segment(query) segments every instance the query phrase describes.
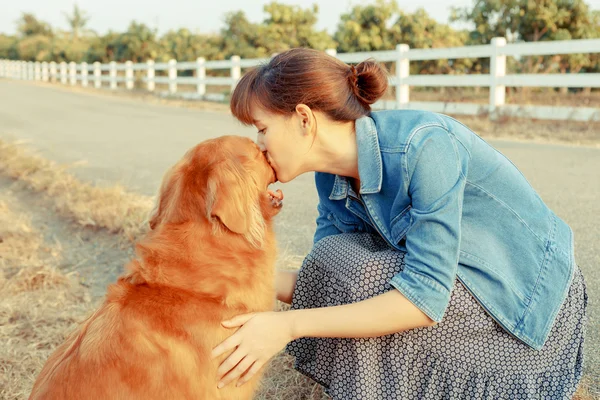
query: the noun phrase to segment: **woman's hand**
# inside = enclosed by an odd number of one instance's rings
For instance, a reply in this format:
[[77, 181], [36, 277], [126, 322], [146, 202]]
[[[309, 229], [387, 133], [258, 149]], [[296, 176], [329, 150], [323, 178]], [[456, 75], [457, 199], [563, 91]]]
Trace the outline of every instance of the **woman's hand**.
[[225, 328], [233, 328], [240, 327], [235, 333], [212, 350], [211, 357], [215, 358], [234, 349], [233, 353], [222, 362], [217, 372], [218, 387], [221, 388], [242, 376], [237, 382], [237, 386], [240, 386], [249, 380], [275, 355], [287, 345], [293, 339], [291, 319], [287, 316], [288, 312], [264, 312], [239, 315], [229, 320], [221, 322]]

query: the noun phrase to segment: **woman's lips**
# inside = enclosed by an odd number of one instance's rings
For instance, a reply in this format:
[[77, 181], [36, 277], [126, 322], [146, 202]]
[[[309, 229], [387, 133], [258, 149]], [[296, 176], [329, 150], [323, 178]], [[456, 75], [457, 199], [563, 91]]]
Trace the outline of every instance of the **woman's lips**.
[[274, 168], [270, 157], [268, 154], [269, 153], [264, 152], [265, 156], [266, 159], [269, 164], [271, 169], [273, 173], [274, 178], [274, 182], [272, 183], [278, 182], [277, 173]]

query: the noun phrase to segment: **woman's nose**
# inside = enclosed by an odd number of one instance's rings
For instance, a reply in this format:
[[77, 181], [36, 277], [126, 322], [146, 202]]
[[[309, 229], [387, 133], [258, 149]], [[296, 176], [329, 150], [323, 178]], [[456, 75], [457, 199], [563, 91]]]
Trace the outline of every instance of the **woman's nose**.
[[256, 142], [260, 149], [260, 151], [264, 152], [267, 150], [265, 145], [264, 143], [263, 136], [265, 135], [259, 134], [258, 134]]

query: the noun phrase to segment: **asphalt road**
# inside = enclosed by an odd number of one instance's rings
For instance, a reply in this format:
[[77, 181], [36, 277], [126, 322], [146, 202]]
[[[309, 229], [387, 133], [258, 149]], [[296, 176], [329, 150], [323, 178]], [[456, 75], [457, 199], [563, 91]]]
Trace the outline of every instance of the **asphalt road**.
[[[44, 156], [61, 163], [72, 163], [85, 160], [86, 164], [73, 167], [72, 172], [81, 179], [92, 181], [100, 185], [111, 185], [118, 181], [133, 191], [148, 195], [154, 195], [167, 168], [179, 159], [188, 148], [203, 140], [226, 134], [236, 134], [255, 138], [255, 129], [241, 126], [230, 114], [150, 104], [135, 100], [91, 94], [70, 92], [50, 87], [15, 81], [0, 80], [0, 139], [25, 139]], [[511, 159], [521, 170], [548, 205], [573, 228], [576, 236], [576, 258], [586, 278], [589, 297], [589, 316], [586, 352], [586, 370], [595, 381], [595, 390], [600, 391], [600, 212], [600, 149], [571, 146], [488, 140], [491, 144]], [[311, 248], [317, 198], [312, 174], [306, 174], [293, 182], [279, 186], [285, 194], [285, 209], [278, 217], [276, 224], [281, 251], [291, 255], [305, 255]]]

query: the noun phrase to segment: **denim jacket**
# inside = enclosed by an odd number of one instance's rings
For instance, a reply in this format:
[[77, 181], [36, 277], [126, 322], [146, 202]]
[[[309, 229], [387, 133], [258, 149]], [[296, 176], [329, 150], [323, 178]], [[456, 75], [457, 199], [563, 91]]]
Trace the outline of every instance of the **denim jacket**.
[[572, 229], [549, 209], [517, 168], [504, 156], [459, 122], [441, 114], [411, 110], [378, 111], [355, 121], [360, 183], [359, 193], [355, 193], [346, 177], [324, 173], [315, 173], [316, 184], [319, 197], [317, 227], [314, 238], [315, 243], [327, 235], [354, 232], [372, 232], [381, 235], [392, 248], [406, 252], [404, 269], [390, 280], [391, 284], [434, 321], [441, 321], [449, 301], [454, 282], [457, 277], [484, 308], [505, 330], [535, 349], [540, 349], [546, 341], [556, 316], [566, 296], [575, 268]]

